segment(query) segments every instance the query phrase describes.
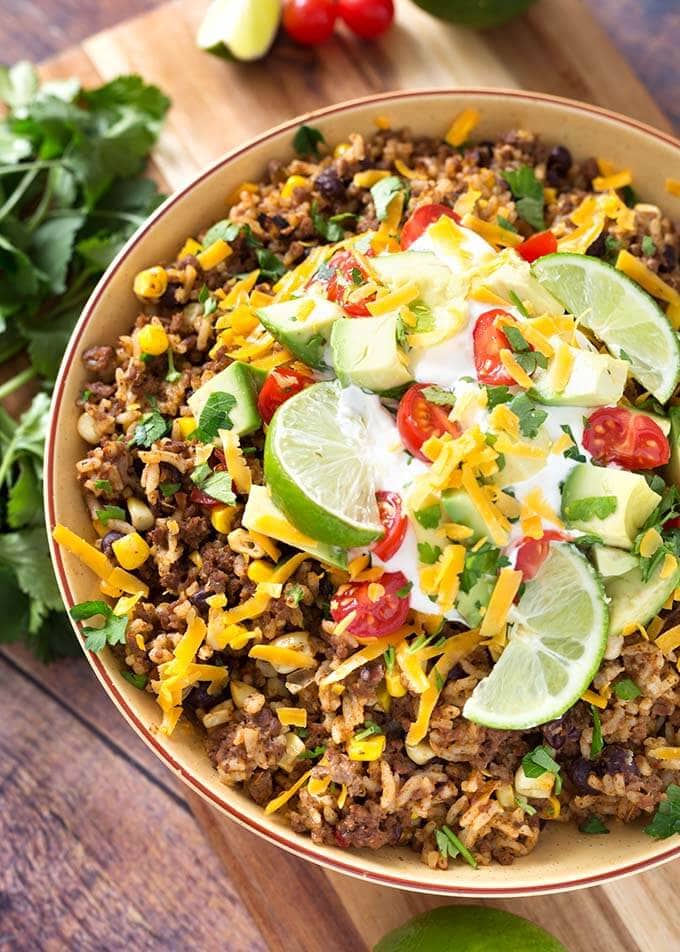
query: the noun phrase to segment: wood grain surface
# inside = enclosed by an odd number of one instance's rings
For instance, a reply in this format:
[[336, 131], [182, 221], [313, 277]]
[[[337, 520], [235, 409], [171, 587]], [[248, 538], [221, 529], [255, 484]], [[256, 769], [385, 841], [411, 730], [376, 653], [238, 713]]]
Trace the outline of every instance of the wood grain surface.
[[[368, 949], [384, 933], [412, 915], [446, 901], [392, 890], [322, 871], [267, 844], [222, 817], [179, 785], [118, 716], [82, 659], [43, 668], [17, 648], [0, 648], [0, 952], [40, 949], [301, 950], [332, 952]], [[173, 0], [160, 7], [151, 0], [3, 0], [0, 28], [3, 59], [60, 53], [44, 66], [45, 76], [77, 75], [88, 85], [133, 69], [165, 88], [174, 99], [168, 125], [154, 157], [154, 172], [167, 189], [176, 187], [225, 150], [291, 115], [334, 101], [386, 89], [429, 85], [492, 84], [540, 89], [608, 105], [668, 129], [669, 120], [607, 38], [605, 26], [656, 70], [648, 48], [672, 50], [680, 37], [676, 0], [590, 0], [603, 26], [597, 26], [583, 0], [543, 0], [522, 20], [482, 37], [439, 24], [404, 0], [398, 0], [399, 19], [391, 35], [373, 47], [342, 33], [319, 52], [279, 41], [265, 66], [229, 64], [198, 54], [192, 38], [206, 1]], [[631, 879], [576, 894], [492, 903], [546, 925], [573, 952], [666, 952], [680, 947], [675, 909], [678, 886], [678, 864]], [[668, 56], [655, 88], [676, 119], [678, 76], [677, 59]], [[142, 18], [104, 30], [127, 14], [142, 10]]]

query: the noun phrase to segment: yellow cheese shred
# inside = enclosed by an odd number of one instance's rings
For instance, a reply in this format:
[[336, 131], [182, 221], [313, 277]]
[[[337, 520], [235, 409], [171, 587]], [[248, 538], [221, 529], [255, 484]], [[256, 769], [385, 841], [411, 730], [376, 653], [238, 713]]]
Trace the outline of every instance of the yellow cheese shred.
[[488, 606], [481, 623], [480, 634], [483, 638], [493, 638], [498, 635], [506, 623], [509, 612], [522, 581], [522, 573], [509, 567], [503, 567], [500, 572], [492, 593]]
[[312, 773], [312, 768], [303, 774], [290, 788], [269, 802], [266, 806], [264, 810], [265, 815], [269, 815], [277, 811], [291, 799], [310, 778]]
[[317, 666], [314, 658], [304, 652], [271, 644], [260, 644], [252, 647], [249, 652], [249, 656], [257, 660], [262, 660], [274, 664], [289, 666], [297, 668], [309, 668]]
[[680, 625], [675, 625], [656, 638], [655, 643], [664, 654], [674, 650], [680, 647]]
[[647, 750], [647, 756], [663, 760], [680, 760], [680, 747], [664, 746]]
[[666, 178], [665, 183], [665, 188], [668, 193], [678, 197], [680, 197], [680, 179]]
[[227, 470], [237, 491], [242, 494], [246, 494], [250, 491], [252, 480], [251, 472], [242, 454], [238, 435], [232, 430], [219, 430], [219, 436], [223, 446]]
[[532, 380], [520, 365], [510, 350], [503, 347], [500, 351], [500, 358], [503, 365], [515, 382], [520, 386], [526, 389], [531, 389], [533, 385]]
[[324, 687], [342, 681], [355, 670], [365, 664], [380, 657], [386, 648], [392, 645], [396, 646], [408, 635], [414, 632], [413, 626], [406, 625], [401, 627], [391, 634], [376, 639], [358, 651], [343, 662], [333, 671], [321, 680], [320, 686]]
[[619, 189], [632, 184], [632, 176], [631, 171], [626, 169], [606, 176], [597, 176], [592, 180], [592, 184], [595, 191], [600, 192]]
[[281, 724], [285, 726], [291, 726], [306, 727], [307, 723], [307, 710], [303, 708], [287, 707], [280, 707], [275, 710]]
[[621, 250], [617, 256], [616, 267], [642, 286], [645, 290], [653, 296], [671, 304], [680, 304], [680, 293], [669, 285], [650, 269], [640, 260], [625, 250]]
[[407, 640], [403, 639], [396, 648], [396, 659], [399, 667], [410, 690], [418, 694], [422, 693], [428, 686], [428, 680], [423, 667], [422, 657], [418, 651], [409, 650], [410, 646]]
[[460, 112], [454, 119], [444, 137], [445, 141], [454, 148], [458, 147], [468, 140], [471, 133], [478, 124], [481, 117], [479, 111], [473, 108], [467, 108]]
[[419, 288], [414, 282], [410, 282], [393, 291], [380, 297], [366, 305], [369, 312], [372, 316], [377, 316], [389, 313], [409, 304], [413, 302], [419, 295]]
[[607, 708], [608, 698], [589, 689], [587, 689], [581, 696], [582, 700], [599, 708], [602, 709]]

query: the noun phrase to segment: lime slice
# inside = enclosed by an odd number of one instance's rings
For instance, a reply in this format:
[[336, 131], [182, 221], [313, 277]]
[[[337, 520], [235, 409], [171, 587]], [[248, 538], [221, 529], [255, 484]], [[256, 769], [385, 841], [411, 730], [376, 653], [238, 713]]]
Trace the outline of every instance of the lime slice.
[[360, 415], [347, 413], [339, 400], [342, 390], [338, 382], [322, 382], [309, 387], [289, 399], [276, 411], [267, 433], [264, 457], [265, 476], [275, 502], [297, 529], [318, 541], [346, 548], [365, 545], [379, 537], [383, 532], [376, 503], [373, 473], [370, 463], [372, 451], [365, 422]]
[[447, 21], [476, 29], [486, 29], [503, 24], [524, 12], [536, 0], [415, 0], [416, 4], [431, 14]]
[[602, 587], [593, 568], [575, 546], [563, 543], [551, 544], [550, 553], [534, 579], [528, 583], [518, 605], [511, 610], [507, 646], [489, 676], [480, 682], [465, 705], [463, 713], [467, 719], [493, 728], [524, 730], [557, 718], [576, 701], [588, 686], [599, 665], [606, 645], [608, 630], [608, 612]]
[[580, 254], [557, 253], [540, 258], [532, 267], [534, 275], [556, 298], [606, 345], [612, 355], [629, 359], [632, 376], [660, 402], [667, 402], [680, 380], [680, 345], [676, 334], [663, 311], [650, 296], [622, 272], [598, 259]]
[[200, 49], [224, 58], [251, 61], [259, 59], [265, 55], [271, 46], [277, 32], [281, 16], [281, 0], [213, 0], [208, 9], [198, 30], [196, 40]]

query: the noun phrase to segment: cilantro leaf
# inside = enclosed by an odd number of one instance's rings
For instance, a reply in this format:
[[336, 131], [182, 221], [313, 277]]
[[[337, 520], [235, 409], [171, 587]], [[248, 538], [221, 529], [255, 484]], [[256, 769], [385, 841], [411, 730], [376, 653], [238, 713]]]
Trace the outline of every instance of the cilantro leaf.
[[544, 208], [544, 189], [542, 184], [536, 177], [533, 169], [525, 164], [514, 170], [508, 170], [501, 172], [501, 176], [509, 185], [514, 198], [517, 211], [520, 217], [535, 229], [541, 231], [545, 229]]
[[319, 129], [305, 124], [299, 127], [294, 136], [293, 141], [293, 146], [298, 155], [305, 157], [319, 158], [319, 143], [325, 143], [325, 138]]
[[436, 563], [442, 553], [441, 547], [434, 545], [427, 542], [417, 543], [418, 557], [422, 563], [431, 565]]
[[278, 281], [287, 270], [282, 260], [275, 254], [269, 250], [264, 248], [256, 248], [256, 255], [261, 279], [273, 282]]
[[497, 386], [489, 385], [484, 385], [487, 395], [487, 407], [489, 411], [493, 410], [497, 405], [501, 404], [508, 403], [514, 398], [514, 394], [509, 390], [508, 386], [502, 385]]
[[435, 385], [431, 385], [424, 388], [422, 392], [423, 396], [430, 402], [437, 405], [448, 406], [454, 406], [456, 401], [455, 395], [450, 391]]
[[594, 705], [590, 705], [591, 714], [593, 722], [593, 728], [590, 752], [591, 759], [595, 758], [602, 752], [604, 745], [602, 734], [601, 718], [598, 710]]
[[169, 424], [156, 408], [154, 408], [143, 416], [141, 420], [136, 426], [131, 440], [128, 445], [131, 446], [137, 446], [149, 449], [153, 443], [161, 439], [167, 435], [170, 429]]
[[222, 219], [214, 224], [205, 234], [203, 238], [203, 247], [208, 247], [216, 241], [220, 239], [228, 243], [233, 242], [239, 235], [244, 226], [238, 223], [230, 221], [229, 219]]
[[500, 227], [504, 229], [512, 232], [517, 234], [517, 227], [510, 221], [506, 218], [500, 215], [497, 215], [497, 223]]
[[233, 426], [230, 414], [237, 404], [236, 398], [230, 393], [224, 392], [213, 392], [208, 398], [200, 414], [198, 428], [192, 432], [191, 437], [205, 443], [212, 442], [221, 429], [231, 430]]
[[128, 621], [128, 615], [116, 616], [107, 602], [97, 600], [82, 602], [72, 607], [69, 613], [74, 620], [81, 621], [99, 617], [103, 618], [103, 624], [98, 627], [83, 627], [83, 632], [86, 636], [86, 648], [96, 653], [100, 652], [107, 645], [124, 644]]
[[614, 693], [619, 700], [632, 700], [640, 696], [642, 692], [636, 683], [631, 678], [622, 678], [614, 684], [613, 689]]
[[642, 239], [641, 247], [643, 254], [647, 256], [651, 256], [655, 254], [657, 250], [656, 244], [652, 238], [648, 235], [644, 235]]
[[522, 767], [526, 776], [530, 778], [537, 778], [547, 772], [555, 774], [555, 792], [559, 794], [562, 784], [560, 773], [560, 765], [555, 761], [547, 747], [543, 745], [539, 745], [523, 757], [522, 762]]
[[305, 750], [298, 755], [298, 759], [306, 759], [315, 760], [321, 757], [325, 753], [326, 749], [326, 745], [319, 745], [309, 750]]
[[568, 502], [564, 509], [565, 515], [569, 521], [587, 521], [593, 518], [604, 519], [616, 511], [617, 505], [617, 496], [607, 495], [609, 496], [585, 497]]
[[587, 818], [579, 827], [579, 831], [583, 833], [592, 835], [607, 834], [610, 832], [609, 830], [599, 817], [593, 815]]
[[571, 428], [568, 424], [561, 424], [560, 429], [569, 436], [573, 445], [567, 448], [563, 453], [563, 457], [579, 462], [586, 462], [586, 457], [579, 452], [578, 445]]
[[159, 488], [164, 498], [168, 498], [175, 494], [181, 487], [181, 483], [177, 482], [165, 482], [159, 484]]
[[96, 510], [96, 518], [105, 526], [107, 525], [110, 519], [119, 520], [125, 520], [125, 511], [120, 507], [113, 505], [109, 505]]
[[456, 858], [459, 854], [472, 868], [477, 868], [477, 862], [473, 855], [449, 827], [446, 825], [435, 831], [435, 840], [439, 851], [443, 858]]
[[503, 326], [503, 332], [507, 338], [514, 353], [517, 354], [530, 351], [531, 347], [524, 337], [519, 329], [509, 325]]
[[643, 829], [646, 834], [657, 839], [664, 839], [674, 834], [680, 833], [680, 786], [671, 783], [665, 791], [667, 799], [660, 801], [652, 821]]
[[404, 598], [408, 597], [413, 587], [413, 581], [409, 581], [404, 585], [398, 589], [396, 593], [399, 598]]
[[147, 684], [148, 678], [146, 674], [137, 674], [129, 670], [126, 670], [121, 672], [123, 678], [139, 690], [144, 690]]
[[165, 378], [168, 383], [173, 383], [180, 379], [181, 373], [175, 368], [174, 359], [174, 354], [172, 349], [168, 347], [167, 354], [168, 369]]
[[441, 505], [437, 502], [430, 506], [415, 512], [415, 517], [422, 527], [426, 529], [435, 529], [439, 525], [441, 517]]
[[365, 721], [365, 727], [355, 732], [354, 737], [355, 740], [360, 740], [370, 736], [382, 733], [382, 728], [375, 722], [369, 719]]
[[547, 412], [537, 407], [524, 392], [515, 396], [509, 403], [509, 409], [518, 417], [520, 430], [523, 436], [530, 438], [535, 438], [538, 434], [539, 429], [547, 418]]
[[329, 242], [334, 243], [340, 241], [344, 238], [344, 229], [341, 223], [344, 216], [335, 216], [330, 220], [319, 211], [317, 203], [313, 201], [310, 214], [316, 232]]
[[370, 190], [375, 207], [376, 217], [379, 221], [385, 220], [387, 216], [390, 203], [395, 196], [401, 193], [404, 195], [404, 208], [407, 202], [409, 189], [405, 182], [397, 176], [389, 176], [380, 180], [373, 185]]
[[478, 550], [466, 552], [464, 566], [460, 578], [460, 588], [464, 593], [468, 593], [476, 583], [484, 576], [496, 574], [499, 569], [509, 564], [507, 557], [502, 555], [500, 550], [487, 541]]

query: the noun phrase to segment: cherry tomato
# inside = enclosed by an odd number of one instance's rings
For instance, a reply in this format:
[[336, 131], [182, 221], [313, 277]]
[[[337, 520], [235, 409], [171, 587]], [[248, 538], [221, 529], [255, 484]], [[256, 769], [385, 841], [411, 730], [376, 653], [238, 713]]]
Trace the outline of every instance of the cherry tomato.
[[377, 583], [365, 582], [352, 582], [340, 586], [331, 600], [330, 608], [332, 617], [337, 624], [353, 611], [357, 613], [346, 630], [360, 638], [377, 638], [393, 632], [405, 622], [410, 607], [410, 597], [407, 593], [402, 596], [396, 593], [408, 586], [406, 576], [402, 572], [384, 573], [378, 583], [385, 591], [373, 602], [369, 596], [369, 587]]
[[394, 7], [393, 0], [338, 0], [338, 11], [339, 15], [353, 32], [362, 38], [369, 39], [382, 35], [390, 26], [394, 17]]
[[668, 463], [670, 456], [670, 449], [668, 441], [662, 430], [653, 419], [642, 413], [634, 413], [624, 407], [603, 407], [592, 413], [588, 419], [583, 438], [583, 445], [599, 463], [615, 463], [625, 468], [637, 470], [653, 469]]
[[381, 522], [385, 533], [383, 537], [372, 545], [371, 550], [383, 561], [388, 561], [396, 552], [402, 544], [408, 524], [408, 517], [403, 513], [401, 496], [397, 493], [388, 491], [380, 491], [376, 494]]
[[405, 250], [418, 239], [429, 226], [444, 216], [449, 217], [460, 223], [460, 218], [455, 211], [446, 205], [435, 203], [422, 205], [414, 210], [403, 226], [400, 243], [402, 250]]
[[548, 555], [551, 541], [558, 541], [564, 538], [560, 532], [549, 530], [539, 539], [524, 538], [518, 547], [515, 568], [522, 573], [525, 582], [534, 578]]
[[459, 436], [461, 431], [459, 424], [449, 420], [446, 407], [432, 403], [422, 394], [429, 384], [418, 383], [411, 386], [401, 399], [397, 414], [397, 424], [402, 442], [411, 454], [424, 461], [430, 462], [421, 450], [422, 444], [430, 437], [449, 433], [453, 436]]
[[527, 239], [515, 249], [526, 262], [532, 262], [540, 257], [557, 252], [558, 248], [557, 240], [553, 233], [548, 230], [534, 235]]
[[290, 397], [304, 389], [313, 382], [312, 378], [292, 368], [277, 368], [269, 373], [259, 394], [257, 404], [259, 414], [265, 423], [269, 423], [277, 408]]
[[191, 490], [190, 497], [191, 502], [207, 508], [212, 508], [223, 504], [220, 501], [210, 496], [196, 487]]
[[347, 313], [355, 317], [362, 317], [371, 316], [366, 304], [375, 299], [375, 293], [359, 302], [349, 302], [349, 295], [360, 286], [367, 278], [367, 274], [356, 257], [348, 250], [342, 250], [335, 253], [327, 263], [327, 268], [333, 271], [332, 276], [328, 279], [326, 292], [328, 299], [342, 306]]
[[335, 0], [285, 0], [283, 12], [283, 25], [289, 36], [297, 42], [304, 45], [316, 45], [326, 42], [332, 34], [337, 16], [337, 6]]
[[494, 322], [497, 316], [508, 313], [501, 309], [493, 309], [484, 313], [478, 318], [473, 331], [473, 342], [474, 356], [478, 380], [482, 383], [492, 385], [511, 385], [515, 382], [506, 370], [501, 361], [500, 356], [501, 349], [511, 349], [508, 339], [501, 329], [495, 326]]

